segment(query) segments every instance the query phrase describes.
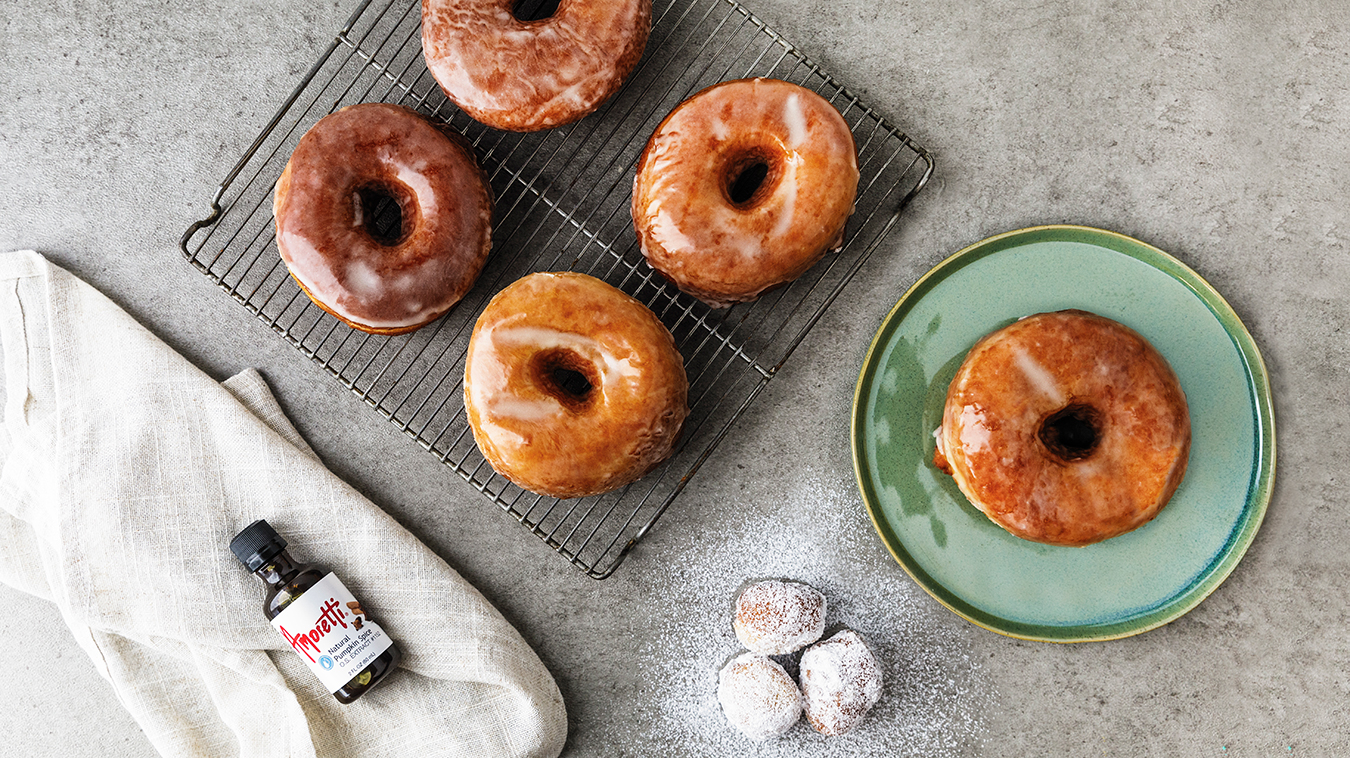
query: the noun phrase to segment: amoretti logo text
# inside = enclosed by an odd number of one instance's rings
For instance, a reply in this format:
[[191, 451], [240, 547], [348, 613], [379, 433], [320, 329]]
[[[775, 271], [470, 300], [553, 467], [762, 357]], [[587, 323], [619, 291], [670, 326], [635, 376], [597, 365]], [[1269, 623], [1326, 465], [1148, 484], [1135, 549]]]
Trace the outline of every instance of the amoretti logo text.
[[336, 598], [330, 598], [320, 606], [320, 615], [311, 630], [294, 636], [283, 626], [278, 627], [286, 640], [298, 653], [303, 653], [310, 662], [315, 662], [315, 655], [320, 652], [320, 640], [331, 631], [339, 627], [346, 629], [348, 625], [345, 620], [348, 615]]

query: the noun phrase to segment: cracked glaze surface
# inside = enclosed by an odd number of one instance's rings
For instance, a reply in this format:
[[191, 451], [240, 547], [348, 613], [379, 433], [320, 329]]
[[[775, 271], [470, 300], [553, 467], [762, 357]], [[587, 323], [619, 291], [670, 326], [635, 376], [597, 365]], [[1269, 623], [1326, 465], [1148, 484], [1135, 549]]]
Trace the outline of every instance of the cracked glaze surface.
[[448, 97], [473, 118], [492, 127], [514, 131], [534, 131], [571, 123], [594, 111], [619, 88], [642, 55], [651, 25], [651, 0], [561, 0], [554, 15], [537, 21], [520, 21], [512, 13], [513, 0], [422, 0], [423, 48], [427, 66]]
[[[716, 307], [752, 300], [769, 288], [796, 279], [829, 251], [842, 245], [845, 222], [853, 209], [859, 175], [854, 140], [845, 119], [825, 99], [800, 86], [772, 79], [749, 79], [722, 83], [709, 88], [682, 103], [660, 125], [647, 144], [636, 173], [632, 213], [642, 249], [650, 264], [683, 290]], [[741, 170], [758, 162], [768, 166], [767, 177], [747, 202], [734, 203], [729, 188]]]
[[[579, 497], [608, 491], [637, 479], [670, 455], [688, 411], [686, 377], [681, 357], [668, 330], [645, 305], [598, 279], [575, 273], [535, 273], [513, 283], [493, 298], [476, 324], [467, 353], [464, 386], [466, 411], [477, 445], [496, 471], [527, 490], [557, 497]], [[548, 368], [539, 362], [562, 354], [565, 365], [586, 376], [591, 386], [584, 399], [570, 398], [550, 380]]]
[[[358, 329], [381, 333], [408, 332], [444, 314], [471, 288], [490, 250], [492, 203], [489, 190], [472, 154], [421, 116], [399, 106], [369, 103], [351, 106], [323, 118], [302, 137], [279, 180], [274, 199], [278, 249], [292, 276], [318, 306]], [[403, 218], [403, 237], [392, 244], [376, 240], [367, 229], [362, 191], [373, 186], [399, 201]]]
[[[1082, 311], [1065, 311], [1029, 316], [981, 339], [971, 350], [950, 385], [937, 445], [963, 494], [990, 519], [1018, 537], [1048, 544], [1081, 546], [1129, 532], [1152, 519], [1168, 501], [1186, 472], [1191, 434], [1186, 398], [1169, 364], [1147, 341], [1122, 324]], [[1100, 415], [1097, 447], [1083, 459], [1067, 461], [1050, 453], [1038, 433], [1045, 419], [1074, 404], [1090, 406]]]

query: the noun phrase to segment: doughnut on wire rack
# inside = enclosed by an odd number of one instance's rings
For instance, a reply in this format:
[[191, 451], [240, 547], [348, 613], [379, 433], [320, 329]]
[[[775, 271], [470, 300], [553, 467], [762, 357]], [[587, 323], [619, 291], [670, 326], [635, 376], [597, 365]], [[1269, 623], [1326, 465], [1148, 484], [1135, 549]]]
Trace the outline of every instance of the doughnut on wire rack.
[[[593, 578], [607, 578], [664, 513], [831, 304], [899, 221], [902, 209], [926, 184], [934, 168], [932, 156], [739, 4], [728, 0], [653, 0], [653, 28], [643, 59], [620, 91], [595, 113], [572, 125], [527, 135], [493, 130], [472, 121], [447, 100], [427, 70], [421, 56], [420, 3], [415, 0], [364, 0], [223, 181], [211, 201], [211, 214], [186, 230], [179, 245], [186, 259], [260, 320], [530, 530], [564, 558]], [[462, 405], [463, 361], [474, 322], [491, 296], [522, 275], [543, 270], [575, 270], [600, 278], [645, 302], [673, 332], [687, 367], [691, 413], [675, 455], [644, 478], [606, 495], [560, 501], [526, 492], [492, 471], [475, 446]], [[635, 162], [655, 126], [682, 100], [712, 83], [751, 76], [782, 78], [818, 92], [841, 112], [856, 138], [861, 176], [855, 212], [847, 224], [845, 248], [826, 257], [797, 281], [747, 304], [717, 311], [675, 289], [645, 264], [629, 215]], [[344, 106], [367, 101], [397, 102], [448, 124], [468, 138], [490, 179], [497, 202], [493, 251], [474, 289], [442, 319], [406, 336], [375, 336], [353, 330], [312, 304], [290, 277], [277, 252], [271, 207], [272, 190], [299, 138], [320, 118]]]

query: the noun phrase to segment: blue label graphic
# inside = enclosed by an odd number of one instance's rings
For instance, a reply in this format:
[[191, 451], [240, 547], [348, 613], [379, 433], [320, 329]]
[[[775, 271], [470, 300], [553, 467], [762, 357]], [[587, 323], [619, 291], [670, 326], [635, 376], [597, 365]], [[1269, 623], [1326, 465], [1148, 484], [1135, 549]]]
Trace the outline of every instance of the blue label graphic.
[[335, 664], [333, 659], [327, 655], [322, 655], [318, 662], [326, 670], [331, 670]]

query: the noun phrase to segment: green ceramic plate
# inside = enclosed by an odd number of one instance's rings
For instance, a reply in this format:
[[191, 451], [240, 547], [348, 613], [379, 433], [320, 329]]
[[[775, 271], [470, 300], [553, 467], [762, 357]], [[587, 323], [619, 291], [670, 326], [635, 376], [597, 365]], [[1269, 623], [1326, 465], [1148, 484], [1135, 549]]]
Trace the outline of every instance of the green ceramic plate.
[[[1120, 638], [1156, 628], [1190, 611], [1227, 577], [1253, 540], [1270, 498], [1275, 462], [1274, 426], [1269, 381], [1260, 355], [1249, 333], [1223, 298], [1192, 270], [1160, 250], [1120, 234], [1077, 226], [1044, 226], [1001, 234], [960, 251], [929, 272], [902, 297], [875, 335], [856, 388], [852, 424], [853, 458], [862, 496], [881, 538], [911, 577], [949, 609], [980, 626], [1017, 638], [1066, 642]], [[1189, 400], [1193, 438], [1187, 475], [1171, 501], [1152, 522], [1126, 535], [1080, 549], [1040, 545], [1011, 536], [970, 505], [952, 481], [930, 463], [946, 390], [965, 354], [980, 337], [1028, 314], [1070, 308], [1089, 310], [1128, 325], [1146, 337], [1171, 363]]]

